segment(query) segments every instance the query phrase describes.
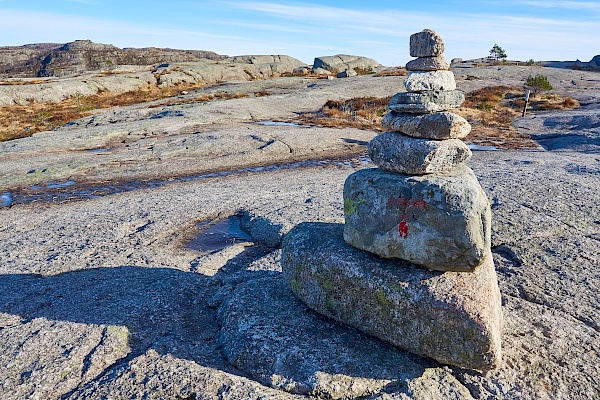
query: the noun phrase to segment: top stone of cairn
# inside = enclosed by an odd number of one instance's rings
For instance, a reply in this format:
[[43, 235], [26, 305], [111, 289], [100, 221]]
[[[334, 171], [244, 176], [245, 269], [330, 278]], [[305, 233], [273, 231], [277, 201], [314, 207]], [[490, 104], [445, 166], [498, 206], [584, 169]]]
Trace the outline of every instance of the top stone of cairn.
[[410, 57], [436, 57], [442, 55], [445, 49], [442, 38], [434, 31], [429, 29], [426, 29], [410, 36]]

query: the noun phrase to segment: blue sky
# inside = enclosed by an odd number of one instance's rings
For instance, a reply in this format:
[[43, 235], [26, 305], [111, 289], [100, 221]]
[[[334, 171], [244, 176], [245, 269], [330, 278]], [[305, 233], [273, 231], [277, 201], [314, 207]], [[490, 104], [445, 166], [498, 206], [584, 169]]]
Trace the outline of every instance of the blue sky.
[[600, 52], [600, 1], [575, 0], [571, 1], [541, 0], [490, 1], [378, 0], [313, 2], [309, 1], [248, 1], [226, 0], [203, 1], [177, 0], [162, 1], [114, 0], [0, 0], [0, 46], [47, 42], [65, 43], [78, 39], [88, 39], [121, 47], [164, 47], [209, 50], [228, 55], [255, 54], [287, 54], [310, 64], [315, 57], [342, 53], [368, 56], [386, 65], [401, 65], [410, 60], [408, 46], [410, 34], [426, 28], [436, 30], [446, 42], [446, 58], [460, 57], [466, 59], [487, 56], [495, 42], [507, 52], [509, 59], [524, 60], [589, 60]]

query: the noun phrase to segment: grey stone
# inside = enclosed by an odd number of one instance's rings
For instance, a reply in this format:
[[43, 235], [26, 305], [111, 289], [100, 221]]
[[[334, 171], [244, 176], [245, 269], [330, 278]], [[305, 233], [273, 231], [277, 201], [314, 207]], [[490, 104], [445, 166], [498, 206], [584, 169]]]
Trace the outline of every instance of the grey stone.
[[411, 57], [433, 57], [442, 55], [445, 49], [442, 38], [434, 31], [429, 29], [426, 29], [410, 36], [410, 53]]
[[451, 91], [456, 89], [456, 83], [454, 78], [454, 74], [450, 71], [415, 71], [409, 73], [407, 78], [404, 82], [406, 89], [410, 92], [426, 91], [435, 90]]
[[346, 70], [357, 68], [368, 71], [373, 70], [381, 65], [380, 63], [370, 58], [359, 56], [340, 54], [339, 55], [318, 57], [314, 59], [313, 68], [322, 68], [328, 70], [333, 73], [337, 73]]
[[439, 140], [448, 139], [460, 139], [465, 137], [471, 132], [471, 126], [467, 120], [457, 114], [445, 111], [436, 113], [419, 115], [411, 114], [397, 113], [392, 111], [386, 114], [382, 120], [382, 126], [384, 130], [396, 131], [414, 137]]
[[[392, 383], [415, 379], [422, 375], [426, 368], [436, 367], [436, 363], [430, 360], [415, 357], [375, 338], [370, 337], [356, 330], [323, 318], [311, 310], [295, 297], [280, 275], [276, 277], [253, 279], [239, 284], [218, 309], [217, 316], [221, 329], [217, 339], [228, 361], [237, 368], [262, 384], [292, 393], [314, 396], [321, 398], [348, 399], [377, 393]], [[339, 228], [339, 242], [343, 242]]]
[[414, 138], [398, 132], [384, 132], [375, 137], [367, 146], [367, 153], [375, 165], [387, 171], [417, 175], [441, 172], [449, 170], [462, 163], [471, 157], [472, 153], [465, 143], [458, 139], [436, 140]]
[[378, 169], [365, 169], [349, 175], [344, 186], [344, 211], [346, 220], [344, 237], [349, 244], [385, 258], [401, 259], [439, 271], [473, 271], [483, 260], [490, 248], [490, 230], [491, 212], [488, 200], [471, 169], [464, 165], [460, 165], [444, 173], [416, 176], [412, 176], [389, 172]]
[[282, 257], [283, 274], [293, 292], [311, 308], [322, 314], [414, 353], [468, 369], [487, 370], [498, 368], [501, 363], [501, 338], [503, 321], [500, 294], [491, 253], [487, 251], [484, 263], [471, 273], [448, 272], [442, 273], [417, 267], [405, 262], [383, 260], [348, 245], [342, 238], [342, 224], [302, 223], [290, 231], [284, 239]]
[[388, 108], [393, 111], [421, 114], [450, 110], [459, 107], [464, 101], [464, 94], [457, 89], [452, 91], [436, 91], [414, 92], [402, 92], [398, 93], [391, 98]]
[[446, 59], [443, 55], [440, 55], [435, 57], [420, 57], [416, 59], [409, 61], [406, 65], [406, 69], [409, 71], [424, 71], [445, 70], [449, 70], [450, 65]]
[[348, 69], [341, 72], [336, 75], [337, 78], [344, 78], [356, 76], [358, 75], [356, 71], [352, 69]]

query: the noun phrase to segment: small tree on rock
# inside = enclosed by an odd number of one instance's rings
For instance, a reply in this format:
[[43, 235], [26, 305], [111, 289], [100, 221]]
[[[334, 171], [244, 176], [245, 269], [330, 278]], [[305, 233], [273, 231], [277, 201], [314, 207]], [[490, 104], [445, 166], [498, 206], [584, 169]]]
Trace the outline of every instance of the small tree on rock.
[[552, 90], [552, 87], [548, 80], [548, 78], [544, 75], [538, 74], [535, 76], [530, 76], [526, 79], [524, 87], [532, 92], [535, 97], [542, 91], [547, 91]]
[[501, 47], [496, 44], [495, 44], [489, 52], [491, 57], [496, 60], [505, 60], [507, 57], [506, 53]]

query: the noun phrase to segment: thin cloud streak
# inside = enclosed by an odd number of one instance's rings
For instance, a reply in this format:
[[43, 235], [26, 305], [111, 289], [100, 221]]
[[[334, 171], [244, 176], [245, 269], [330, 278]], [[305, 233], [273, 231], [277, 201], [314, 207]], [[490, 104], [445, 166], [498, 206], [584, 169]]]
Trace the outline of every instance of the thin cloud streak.
[[528, 0], [517, 0], [517, 3], [534, 7], [549, 8], [554, 8], [572, 10], [585, 10], [600, 11], [600, 3], [596, 2], [567, 1], [550, 1]]
[[295, 33], [310, 33], [310, 30], [298, 28], [293, 27], [279, 24], [267, 24], [242, 22], [238, 21], [222, 20], [213, 20], [214, 23], [226, 26], [234, 26], [246, 28], [258, 29], [268, 31], [282, 32]]

